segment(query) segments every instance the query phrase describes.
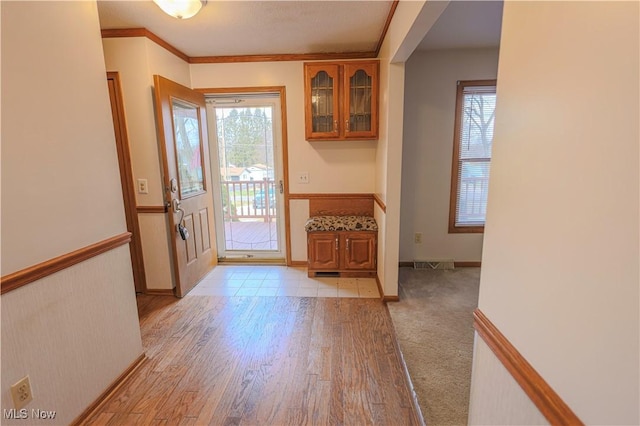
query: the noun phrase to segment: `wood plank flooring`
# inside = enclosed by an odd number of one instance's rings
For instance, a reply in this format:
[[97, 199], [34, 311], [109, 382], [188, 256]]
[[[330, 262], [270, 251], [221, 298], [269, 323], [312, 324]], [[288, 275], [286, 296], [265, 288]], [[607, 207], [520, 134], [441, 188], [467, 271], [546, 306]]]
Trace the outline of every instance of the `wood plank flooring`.
[[163, 296], [138, 296], [138, 302], [143, 342], [149, 361], [95, 413], [86, 421], [86, 425], [194, 425], [209, 424], [234, 425], [416, 425], [421, 423], [413, 405], [413, 398], [406, 379], [389, 312], [384, 304], [376, 299], [269, 297], [236, 297], [190, 296], [180, 299]]

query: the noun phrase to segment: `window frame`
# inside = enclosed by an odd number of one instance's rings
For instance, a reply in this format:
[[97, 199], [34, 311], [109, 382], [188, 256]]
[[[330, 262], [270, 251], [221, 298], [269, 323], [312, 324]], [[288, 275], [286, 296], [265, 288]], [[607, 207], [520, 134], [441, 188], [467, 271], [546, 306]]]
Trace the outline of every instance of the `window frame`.
[[[463, 120], [464, 94], [465, 87], [474, 86], [484, 86], [497, 87], [497, 80], [460, 80], [457, 82], [454, 129], [450, 195], [450, 205], [448, 233], [484, 233], [485, 224], [464, 226], [456, 225], [456, 215], [458, 199], [457, 195], [461, 177], [460, 156], [460, 144], [461, 128]], [[486, 160], [478, 158], [470, 161], [487, 161], [491, 164], [491, 159]]]

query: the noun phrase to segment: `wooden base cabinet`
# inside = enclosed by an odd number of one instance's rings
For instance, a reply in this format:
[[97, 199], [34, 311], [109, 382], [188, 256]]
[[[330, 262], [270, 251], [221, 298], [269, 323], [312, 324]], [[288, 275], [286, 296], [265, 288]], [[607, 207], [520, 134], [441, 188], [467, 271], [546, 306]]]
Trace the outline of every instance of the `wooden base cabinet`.
[[374, 277], [376, 273], [377, 245], [377, 232], [363, 231], [321, 231], [308, 233], [308, 273], [309, 277], [320, 276], [341, 276], [364, 277]]

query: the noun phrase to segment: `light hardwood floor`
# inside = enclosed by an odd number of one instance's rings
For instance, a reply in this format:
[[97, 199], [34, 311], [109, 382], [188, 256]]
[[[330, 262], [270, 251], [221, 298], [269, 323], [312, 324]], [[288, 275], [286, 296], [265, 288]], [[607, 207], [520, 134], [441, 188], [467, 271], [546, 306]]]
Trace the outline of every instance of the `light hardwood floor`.
[[404, 370], [390, 316], [386, 306], [378, 299], [337, 298], [192, 296], [180, 299], [164, 296], [139, 296], [138, 301], [143, 342], [149, 361], [85, 423], [91, 425], [156, 424], [296, 425], [303, 424], [332, 425], [412, 425], [421, 423]]

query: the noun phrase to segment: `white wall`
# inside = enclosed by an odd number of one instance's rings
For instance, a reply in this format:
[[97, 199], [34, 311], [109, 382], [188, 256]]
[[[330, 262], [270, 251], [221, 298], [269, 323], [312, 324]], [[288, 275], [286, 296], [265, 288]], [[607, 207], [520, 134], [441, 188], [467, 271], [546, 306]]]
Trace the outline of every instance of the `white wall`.
[[[388, 271], [379, 277], [388, 295], [397, 295], [397, 274], [400, 210], [400, 180], [402, 140], [402, 114], [404, 90], [404, 62], [449, 2], [404, 1], [399, 4], [381, 49], [380, 106], [380, 139], [376, 141], [335, 141], [307, 142], [304, 138], [304, 99], [303, 62], [291, 62], [207, 64], [190, 64], [191, 87], [198, 88], [285, 86], [287, 99], [287, 118], [289, 173], [289, 192], [293, 194], [310, 193], [377, 193], [387, 205], [387, 212], [377, 211], [376, 216], [386, 234], [382, 239], [387, 242], [378, 248], [378, 262], [387, 266], [378, 269]], [[291, 248], [293, 261], [306, 261], [306, 235], [302, 227], [297, 228], [295, 224], [303, 223], [309, 206], [305, 200], [291, 203]], [[112, 55], [118, 56], [115, 44], [122, 42], [117, 40], [104, 40], [108, 66], [112, 61]], [[308, 172], [310, 184], [297, 184], [297, 176], [303, 172]]]
[[402, 163], [403, 104], [405, 85], [405, 62], [417, 45], [445, 8], [449, 2], [404, 1], [399, 3], [380, 50], [379, 57], [381, 61], [380, 86], [380, 137], [377, 148], [375, 170], [375, 191], [386, 205], [386, 212], [376, 208], [376, 220], [380, 227], [379, 238], [382, 242], [378, 248], [378, 277], [386, 296], [398, 296], [398, 271], [399, 249], [401, 173]]
[[[123, 204], [97, 12], [96, 2], [1, 2], [2, 57], [2, 271], [4, 275], [126, 232]], [[13, 408], [9, 387], [25, 375], [30, 376], [34, 399], [27, 407], [58, 411], [55, 424], [68, 424], [107, 388], [142, 352], [128, 246], [123, 246], [2, 295], [2, 358], [1, 409]], [[28, 419], [27, 424], [51, 424], [50, 420]], [[9, 421], [4, 419], [3, 424], [24, 424], [25, 420]]]
[[[493, 352], [483, 339], [476, 335], [474, 345], [474, 365], [482, 365], [482, 367], [475, 370], [477, 374], [473, 378], [471, 398], [474, 402], [469, 414], [468, 425], [525, 425], [529, 426], [536, 425], [548, 425], [549, 423], [540, 411]], [[493, 387], [496, 382], [504, 384], [497, 388]], [[500, 413], [498, 418], [495, 413]]]
[[[481, 261], [483, 234], [448, 234], [448, 227], [456, 93], [456, 81], [464, 80], [497, 79], [498, 49], [491, 49], [467, 49], [420, 51], [414, 52], [406, 64], [406, 88], [404, 102], [404, 126], [402, 172], [402, 190], [400, 240], [400, 261], [451, 259], [458, 261]], [[415, 232], [423, 233], [423, 244], [414, 244]]]
[[[635, 2], [505, 2], [498, 76], [496, 123], [479, 301], [479, 307], [586, 424], [639, 424], [639, 256], [639, 47], [639, 4]], [[474, 363], [474, 387], [494, 388], [497, 396], [512, 386], [496, 377], [483, 375], [485, 363]], [[503, 413], [498, 409], [485, 419], [501, 423]], [[471, 411], [478, 409], [479, 399], [472, 395]]]
[[[304, 134], [304, 95], [303, 62], [294, 61], [286, 62], [207, 64], [191, 64], [191, 81], [194, 88], [254, 87], [267, 86], [285, 86], [286, 90], [289, 169], [289, 193], [373, 193], [374, 183], [376, 141], [336, 141], [306, 142]], [[302, 172], [309, 172], [309, 184], [297, 184], [297, 175]]]
[[[2, 88], [3, 115], [2, 120], [2, 244], [11, 249], [2, 251], [2, 273], [7, 274], [113, 236], [126, 230], [110, 107], [99, 38], [91, 37], [66, 50], [60, 46], [72, 39], [76, 26], [57, 19], [50, 23], [46, 22], [48, 7], [90, 21], [77, 29], [92, 34], [94, 19], [91, 3], [77, 7], [36, 3], [20, 6], [12, 2], [3, 3]], [[84, 157], [101, 159], [101, 161], [76, 161]], [[34, 27], [34, 33], [24, 30]]]
[[[121, 80], [134, 179], [148, 179], [148, 194], [136, 193], [136, 201], [138, 206], [162, 206], [164, 202], [161, 174], [161, 158], [157, 138], [153, 96], [153, 74], [159, 74], [190, 88], [190, 79], [189, 64], [147, 38], [141, 37], [128, 37], [126, 38], [106, 38], [102, 40], [107, 71], [119, 71]], [[139, 213], [139, 220], [147, 285], [147, 289], [170, 289], [174, 287], [168, 232], [167, 214], [155, 213]]]
[[[370, 193], [374, 192], [377, 141], [331, 141], [309, 142], [304, 139], [304, 94], [303, 61], [283, 62], [210, 64], [191, 64], [192, 88], [256, 87], [267, 86], [285, 86], [286, 92], [289, 180], [288, 187], [291, 194], [312, 193]], [[304, 230], [304, 223], [308, 216], [308, 202], [304, 200], [292, 200], [290, 206], [291, 240], [292, 261], [307, 261], [306, 234]], [[309, 184], [297, 184], [297, 176], [302, 172], [309, 172]]]

